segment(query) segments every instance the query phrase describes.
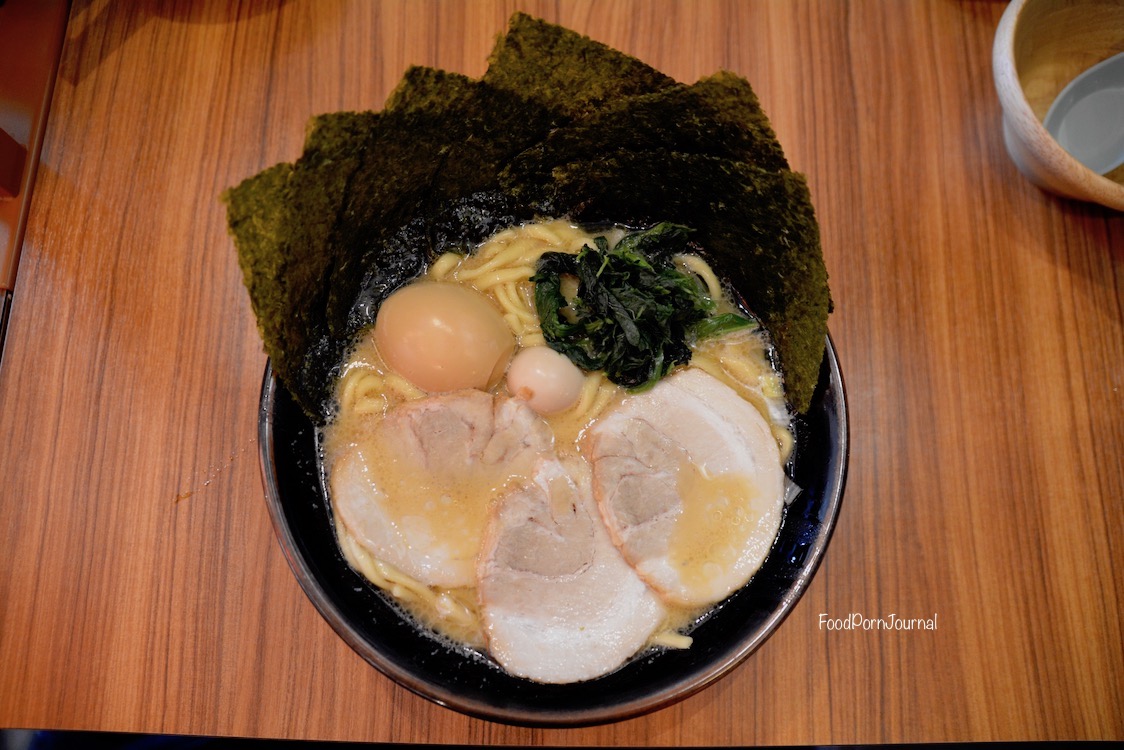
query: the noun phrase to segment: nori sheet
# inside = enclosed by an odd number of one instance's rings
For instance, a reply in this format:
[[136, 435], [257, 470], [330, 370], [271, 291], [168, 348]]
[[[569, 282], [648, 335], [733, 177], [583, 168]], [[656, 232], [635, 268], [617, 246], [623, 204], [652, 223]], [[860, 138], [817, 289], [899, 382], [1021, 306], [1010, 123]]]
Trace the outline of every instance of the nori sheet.
[[405, 112], [432, 109], [448, 105], [471, 90], [472, 79], [461, 74], [428, 67], [415, 65], [407, 69], [402, 78], [388, 97], [384, 104], [383, 111]]
[[619, 99], [552, 132], [540, 143], [520, 154], [504, 171], [508, 181], [538, 184], [549, 182], [552, 169], [558, 165], [596, 156], [611, 150], [624, 149], [640, 151], [664, 149], [681, 153], [699, 154], [739, 160], [769, 170], [787, 169], [788, 165], [781, 147], [748, 82], [732, 73], [721, 72], [689, 86], [680, 84], [652, 93]]
[[517, 93], [542, 104], [561, 116], [573, 118], [593, 112], [603, 105], [624, 97], [650, 93], [676, 84], [674, 80], [635, 58], [566, 28], [517, 12], [510, 19], [508, 32], [499, 38], [489, 58], [489, 66], [483, 78], [485, 82], [499, 88]]
[[265, 346], [280, 377], [302, 390], [321, 391], [319, 366], [305, 357], [315, 343], [328, 335], [330, 319], [327, 301], [336, 258], [323, 252], [323, 240], [336, 226], [348, 192], [351, 177], [360, 165], [360, 147], [381, 116], [371, 113], [336, 113], [315, 118], [310, 124], [303, 155], [293, 164], [279, 164], [223, 193], [228, 207], [228, 222], [239, 252], [239, 259]]
[[380, 113], [335, 113], [313, 118], [302, 156], [293, 164], [278, 164], [224, 193], [230, 227], [266, 349], [281, 380], [317, 422], [330, 417], [332, 376], [355, 333], [372, 321], [384, 296], [422, 271], [427, 261], [446, 249], [465, 251], [499, 229], [541, 215], [640, 226], [670, 219], [696, 228], [696, 240], [772, 333], [793, 408], [803, 412], [815, 386], [823, 351], [830, 300], [814, 216], [804, 178], [791, 172], [749, 83], [725, 71], [686, 87], [633, 58], [569, 30], [517, 13], [492, 53], [482, 81], [430, 68], [410, 67]]

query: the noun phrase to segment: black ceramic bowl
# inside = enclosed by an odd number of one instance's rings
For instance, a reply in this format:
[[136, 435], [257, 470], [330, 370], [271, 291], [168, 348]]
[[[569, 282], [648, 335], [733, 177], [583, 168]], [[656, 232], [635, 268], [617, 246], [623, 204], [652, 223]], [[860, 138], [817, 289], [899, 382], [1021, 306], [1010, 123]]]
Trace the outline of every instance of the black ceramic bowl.
[[810, 411], [798, 420], [793, 479], [803, 490], [785, 510], [780, 532], [768, 557], [753, 579], [691, 633], [695, 641], [689, 649], [648, 651], [609, 675], [588, 682], [564, 685], [540, 684], [506, 674], [484, 656], [452, 647], [420, 631], [383, 594], [350, 567], [338, 549], [319, 468], [316, 429], [267, 367], [260, 401], [259, 438], [266, 497], [278, 540], [302, 588], [335, 631], [363, 658], [403, 686], [439, 704], [478, 717], [522, 725], [569, 726], [611, 722], [645, 713], [687, 697], [724, 675], [752, 653], [777, 628], [807, 587], [829, 541], [843, 495], [848, 453], [848, 433], [844, 388], [835, 352], [830, 339]]

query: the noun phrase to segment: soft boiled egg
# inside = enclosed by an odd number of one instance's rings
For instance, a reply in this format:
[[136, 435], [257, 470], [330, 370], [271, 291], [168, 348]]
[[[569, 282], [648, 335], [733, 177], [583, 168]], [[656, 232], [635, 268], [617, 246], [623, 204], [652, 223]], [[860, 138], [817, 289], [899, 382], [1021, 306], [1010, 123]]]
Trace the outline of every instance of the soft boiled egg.
[[514, 351], [515, 337], [496, 306], [482, 294], [468, 287], [452, 283], [424, 281], [412, 283], [392, 293], [380, 307], [375, 325], [375, 341], [382, 358], [392, 369], [426, 392], [445, 392], [468, 388], [488, 389], [501, 379]]
[[585, 375], [567, 356], [545, 346], [523, 348], [514, 358], [508, 371], [506, 381], [508, 390], [513, 396], [525, 400], [532, 409], [543, 415], [556, 414], [569, 408], [579, 399], [585, 380]]

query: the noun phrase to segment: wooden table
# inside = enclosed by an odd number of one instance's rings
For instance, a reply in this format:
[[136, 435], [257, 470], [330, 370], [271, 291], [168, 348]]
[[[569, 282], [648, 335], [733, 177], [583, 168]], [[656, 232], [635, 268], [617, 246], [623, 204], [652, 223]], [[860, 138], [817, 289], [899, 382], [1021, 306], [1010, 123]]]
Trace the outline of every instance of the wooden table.
[[[0, 383], [0, 726], [441, 743], [624, 745], [893, 742], [1124, 737], [1124, 215], [1044, 195], [1020, 177], [1004, 152], [989, 57], [1001, 2], [422, 2], [112, 2], [76, 0], [71, 11], [17, 282]], [[267, 515], [257, 457], [257, 404], [265, 360], [226, 227], [219, 191], [266, 166], [298, 156], [309, 115], [332, 110], [378, 108], [409, 63], [482, 75], [490, 47], [515, 6], [590, 34], [686, 82], [727, 67], [752, 81], [794, 166], [807, 174], [819, 216], [836, 308], [830, 323], [848, 388], [852, 450], [846, 495], [833, 541], [809, 590], [783, 625], [754, 656], [718, 684], [673, 707], [623, 723], [573, 730], [525, 729], [468, 718], [410, 694], [368, 666], [335, 635], [302, 593], [282, 556]], [[938, 618], [936, 631], [827, 630], [821, 619], [859, 617]]]

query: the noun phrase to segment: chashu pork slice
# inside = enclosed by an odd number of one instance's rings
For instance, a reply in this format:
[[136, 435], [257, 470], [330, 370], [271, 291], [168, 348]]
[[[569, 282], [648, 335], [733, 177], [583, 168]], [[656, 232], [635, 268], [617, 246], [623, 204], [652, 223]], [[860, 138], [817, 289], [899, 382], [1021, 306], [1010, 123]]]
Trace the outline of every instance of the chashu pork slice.
[[667, 613], [659, 599], [624, 560], [608, 536], [591, 495], [588, 465], [579, 458], [564, 464], [557, 459], [544, 459], [538, 464], [529, 483], [506, 494], [495, 509], [478, 562], [478, 592], [489, 651], [508, 672], [544, 683], [568, 683], [591, 679], [613, 671], [645, 645], [652, 634], [664, 621]]
[[630, 397], [590, 428], [582, 446], [592, 465], [594, 495], [613, 540], [642, 577], [672, 606], [695, 607], [716, 603], [744, 585], [762, 564], [774, 541], [781, 521], [785, 481], [778, 446], [764, 417], [730, 387], [701, 370], [687, 368], [659, 382], [650, 391]]
[[522, 402], [472, 389], [409, 401], [390, 411], [376, 426], [339, 457], [329, 471], [330, 495], [337, 520], [368, 553], [427, 585], [450, 588], [475, 585], [475, 561], [493, 499], [531, 470], [541, 455], [553, 455], [553, 436], [546, 422]]

